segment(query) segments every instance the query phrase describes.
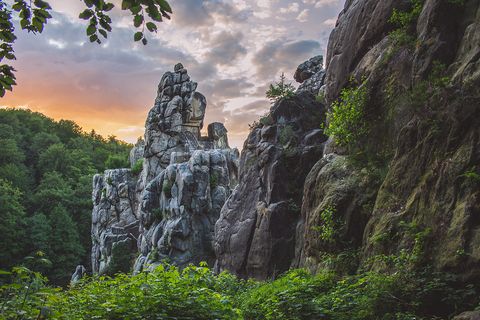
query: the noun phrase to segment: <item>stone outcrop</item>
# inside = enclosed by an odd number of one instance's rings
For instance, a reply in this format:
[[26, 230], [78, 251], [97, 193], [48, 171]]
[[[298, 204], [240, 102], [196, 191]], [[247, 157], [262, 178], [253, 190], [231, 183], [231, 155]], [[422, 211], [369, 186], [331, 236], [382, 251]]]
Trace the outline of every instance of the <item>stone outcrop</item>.
[[136, 251], [136, 245], [138, 236], [139, 223], [136, 213], [136, 179], [131, 173], [129, 169], [118, 169], [114, 170], [108, 170], [102, 175], [95, 175], [93, 181], [93, 190], [92, 199], [94, 206], [92, 214], [92, 273], [104, 274], [107, 273], [111, 274], [127, 269], [132, 260]]
[[[331, 155], [317, 163], [307, 179], [299, 231], [304, 237], [297, 245], [297, 266], [313, 269], [322, 267], [321, 255], [325, 253], [339, 253], [348, 248], [330, 246], [318, 239], [318, 231], [324, 222], [320, 218], [326, 203], [332, 203], [336, 208], [332, 217], [345, 226], [338, 231], [351, 241], [351, 247], [360, 252], [359, 263], [365, 267], [371, 256], [382, 254], [398, 254], [402, 250], [412, 250], [413, 236], [405, 231], [405, 225], [414, 225], [418, 232], [429, 231], [422, 258], [436, 270], [457, 273], [464, 281], [478, 281], [480, 277], [480, 226], [478, 217], [480, 212], [480, 191], [478, 180], [480, 169], [480, 97], [477, 89], [480, 85], [480, 51], [479, 46], [480, 2], [467, 0], [463, 3], [435, 0], [425, 0], [420, 14], [407, 31], [411, 41], [401, 42], [390, 32], [396, 27], [388, 22], [394, 8], [409, 11], [409, 1], [348, 0], [328, 43], [325, 96], [328, 103], [337, 99], [342, 88], [353, 85], [348, 81], [352, 76], [356, 81], [368, 83], [368, 100], [364, 107], [369, 131], [362, 141], [362, 150], [371, 156], [383, 155], [383, 162], [357, 162], [353, 168], [340, 166], [332, 172], [331, 167], [341, 159], [339, 155]], [[337, 187], [338, 181], [331, 177], [344, 178], [347, 170], [354, 188]], [[364, 184], [362, 174], [365, 179], [376, 175], [376, 181]], [[331, 146], [326, 149], [334, 153], [336, 148]], [[352, 221], [357, 227], [353, 234]], [[345, 153], [351, 159], [348, 149]]]
[[300, 83], [297, 92], [306, 91], [310, 92], [315, 95], [317, 95], [324, 84], [325, 72], [323, 65], [323, 56], [319, 55], [312, 58], [304, 62], [298, 66], [296, 71], [294, 75], [295, 80]]
[[94, 273], [111, 274], [119, 271], [140, 270], [157, 264], [164, 260], [179, 266], [206, 261], [213, 265], [214, 259], [213, 242], [214, 226], [223, 205], [237, 182], [238, 166], [238, 150], [229, 148], [226, 128], [220, 122], [208, 125], [208, 136], [200, 136], [207, 105], [204, 96], [196, 91], [197, 83], [192, 81], [183, 65], [177, 64], [172, 72], [165, 73], [160, 82], [156, 99], [146, 121], [145, 139], [140, 139], [130, 153], [130, 163], [133, 168], [143, 159], [143, 167], [140, 173], [134, 173], [129, 169], [107, 170], [104, 175], [98, 175], [94, 178], [92, 230], [92, 269]]
[[319, 128], [325, 120], [325, 107], [317, 102], [312, 94], [307, 92], [299, 92], [292, 98], [280, 100], [272, 107], [269, 114], [261, 120], [251, 131], [244, 145], [240, 161], [239, 184], [225, 204], [215, 227], [215, 251], [217, 255], [216, 271], [228, 270], [240, 276], [265, 279], [288, 270], [294, 254], [295, 238], [295, 225], [299, 218], [303, 186], [306, 175], [315, 162], [321, 157], [323, 150], [323, 143], [328, 139]]
[[143, 160], [144, 153], [145, 147], [145, 143], [143, 139], [144, 138], [139, 138], [137, 142], [130, 152], [129, 157], [130, 166], [133, 167], [136, 165], [139, 160]]

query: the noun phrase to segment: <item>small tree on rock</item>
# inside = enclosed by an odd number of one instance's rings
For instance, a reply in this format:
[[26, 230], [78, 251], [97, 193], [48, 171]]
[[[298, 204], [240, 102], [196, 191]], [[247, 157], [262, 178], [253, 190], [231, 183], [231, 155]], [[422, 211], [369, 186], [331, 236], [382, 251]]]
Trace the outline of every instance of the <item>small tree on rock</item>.
[[284, 98], [289, 98], [293, 96], [295, 88], [294, 87], [291, 83], [286, 83], [286, 78], [283, 72], [280, 78], [280, 81], [275, 83], [276, 84], [270, 84], [270, 87], [266, 93], [267, 98], [268, 98], [274, 103]]

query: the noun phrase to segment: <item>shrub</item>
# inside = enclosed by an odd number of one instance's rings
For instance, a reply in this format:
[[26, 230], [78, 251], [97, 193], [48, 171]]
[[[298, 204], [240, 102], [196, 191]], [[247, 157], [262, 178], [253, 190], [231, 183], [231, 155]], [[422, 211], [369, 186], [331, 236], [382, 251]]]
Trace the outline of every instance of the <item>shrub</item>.
[[211, 190], [215, 189], [218, 185], [219, 181], [218, 183], [219, 178], [218, 180], [218, 175], [216, 173], [212, 173], [210, 176], [210, 186]]
[[131, 169], [132, 174], [136, 175], [140, 174], [143, 168], [143, 159], [138, 159], [140, 160], [137, 160]]
[[280, 78], [280, 81], [274, 84], [271, 84], [269, 88], [266, 93], [267, 98], [271, 100], [273, 104], [274, 103], [284, 98], [289, 98], [293, 96], [294, 95], [294, 91], [295, 89], [291, 83], [286, 83], [286, 78], [283, 72]]
[[338, 222], [334, 219], [335, 209], [333, 206], [329, 205], [321, 212], [320, 216], [321, 220], [321, 225], [314, 227], [314, 231], [319, 231], [319, 236], [323, 241], [330, 242], [334, 242], [336, 236], [338, 232]]
[[334, 137], [337, 144], [344, 147], [352, 147], [357, 140], [367, 134], [368, 130], [365, 121], [365, 110], [368, 94], [367, 84], [364, 80], [358, 87], [350, 88], [344, 88], [340, 94], [340, 99], [333, 103], [330, 110], [327, 114], [327, 125], [325, 129], [326, 134]]
[[410, 10], [406, 11], [402, 11], [397, 9], [394, 9], [390, 18], [388, 21], [396, 27], [390, 34], [390, 38], [396, 46], [400, 46], [413, 44], [417, 36], [413, 36], [414, 32], [412, 31], [414, 24], [417, 20], [422, 10], [424, 0], [410, 0]]
[[166, 180], [165, 179], [162, 186], [162, 190], [166, 197], [170, 197], [172, 196], [171, 192], [173, 185], [170, 181]]

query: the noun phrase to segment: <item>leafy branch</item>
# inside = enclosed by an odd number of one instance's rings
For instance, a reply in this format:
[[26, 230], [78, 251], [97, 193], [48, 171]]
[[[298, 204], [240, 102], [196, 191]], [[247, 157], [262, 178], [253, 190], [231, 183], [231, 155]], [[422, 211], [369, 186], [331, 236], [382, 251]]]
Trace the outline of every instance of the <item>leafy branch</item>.
[[[15, 70], [9, 62], [16, 59], [13, 47], [14, 42], [17, 38], [13, 22], [14, 16], [11, 14], [15, 12], [19, 19], [21, 28], [27, 32], [42, 33], [48, 21], [52, 17], [50, 13], [52, 9], [48, 2], [41, 0], [14, 0], [13, 4], [9, 4], [4, 0], [0, 0], [0, 98], [5, 95], [6, 90], [11, 91], [16, 83]], [[157, 31], [157, 23], [170, 18], [172, 10], [169, 4], [166, 0], [122, 0], [121, 6], [121, 10], [130, 12], [133, 17], [133, 24], [137, 29], [142, 28], [134, 34], [134, 41], [141, 41], [145, 46], [147, 43], [147, 39], [145, 35], [145, 29], [152, 33]], [[89, 21], [86, 30], [86, 34], [91, 42], [102, 43], [101, 38], [107, 39], [108, 33], [112, 31], [112, 20], [108, 13], [115, 7], [114, 3], [103, 0], [83, 0], [86, 7], [79, 15], [80, 19]]]

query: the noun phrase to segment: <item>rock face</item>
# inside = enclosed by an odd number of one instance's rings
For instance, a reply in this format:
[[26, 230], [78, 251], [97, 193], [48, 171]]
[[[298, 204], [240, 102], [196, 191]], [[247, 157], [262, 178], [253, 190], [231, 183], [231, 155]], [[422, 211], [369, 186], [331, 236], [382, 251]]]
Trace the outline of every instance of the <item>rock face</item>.
[[[388, 21], [394, 7], [404, 11], [410, 10], [408, 1], [348, 0], [330, 37], [328, 47], [325, 95], [328, 103], [337, 99], [342, 88], [347, 87], [351, 77], [368, 84], [369, 95], [365, 108], [369, 131], [362, 143], [362, 149], [372, 155], [386, 155], [384, 164], [358, 163], [354, 166], [340, 166], [342, 156], [331, 155], [317, 163], [307, 179], [298, 234], [306, 235], [297, 242], [295, 266], [306, 267], [314, 270], [322, 267], [322, 255], [326, 253], [339, 253], [349, 248], [359, 251], [359, 263], [365, 265], [371, 256], [382, 254], [397, 254], [402, 250], [411, 250], [414, 241], [405, 229], [405, 225], [415, 226], [417, 232], [428, 231], [423, 259], [437, 270], [456, 273], [466, 281], [478, 281], [480, 277], [480, 189], [479, 185], [480, 167], [480, 97], [477, 90], [480, 85], [480, 48], [479, 44], [480, 24], [480, 2], [473, 0], [457, 3], [451, 1], [425, 0], [421, 12], [406, 33], [413, 40], [401, 42], [392, 32], [395, 26]], [[351, 243], [347, 246], [332, 246], [318, 239], [323, 223], [322, 214], [328, 204], [335, 206], [333, 218], [345, 227], [339, 228], [340, 238], [345, 234]], [[364, 180], [373, 176], [371, 167], [379, 173], [375, 181], [365, 184]], [[352, 186], [338, 186], [338, 179], [347, 179]], [[346, 152], [347, 159], [352, 155]]]
[[319, 55], [312, 58], [306, 61], [299, 65], [294, 75], [294, 79], [301, 84], [300, 85], [297, 91], [306, 91], [310, 92], [315, 95], [318, 94], [320, 89], [324, 85], [325, 71], [323, 68], [323, 56]]
[[303, 184], [308, 171], [321, 156], [323, 151], [323, 144], [327, 139], [319, 128], [325, 119], [325, 107], [317, 102], [312, 94], [307, 92], [300, 92], [292, 98], [280, 100], [271, 109], [269, 115], [262, 119], [258, 125], [253, 128], [244, 145], [240, 161], [239, 184], [221, 210], [220, 217], [215, 226], [215, 251], [217, 255], [216, 271], [228, 270], [242, 277], [252, 277], [263, 279], [274, 276], [287, 270], [294, 255], [295, 237], [295, 225], [299, 218]]
[[187, 71], [181, 64], [177, 64], [172, 72], [165, 73], [160, 82], [157, 97], [146, 121], [145, 139], [140, 139], [130, 153], [130, 161], [132, 168], [143, 159], [143, 170], [136, 174], [129, 169], [107, 170], [104, 175], [98, 175], [94, 177], [92, 232], [92, 268], [94, 273], [105, 274], [131, 270], [132, 266], [137, 271], [157, 264], [164, 260], [179, 266], [206, 261], [213, 265], [214, 260], [213, 241], [214, 225], [219, 216], [221, 208], [237, 182], [238, 166], [238, 150], [229, 148], [226, 128], [220, 123], [214, 123], [208, 126], [208, 136], [202, 137], [201, 132], [206, 109], [206, 98], [196, 91], [197, 83], [191, 81]]
[[96, 175], [93, 180], [93, 189], [92, 200], [94, 204], [94, 208], [92, 214], [92, 268], [93, 273], [103, 274], [107, 273], [112, 274], [126, 269], [135, 257], [133, 255], [136, 251], [136, 244], [139, 233], [138, 232], [139, 222], [136, 215], [136, 194], [135, 192], [136, 180], [132, 175], [129, 169], [118, 169], [116, 170], [107, 170], [104, 175]]

